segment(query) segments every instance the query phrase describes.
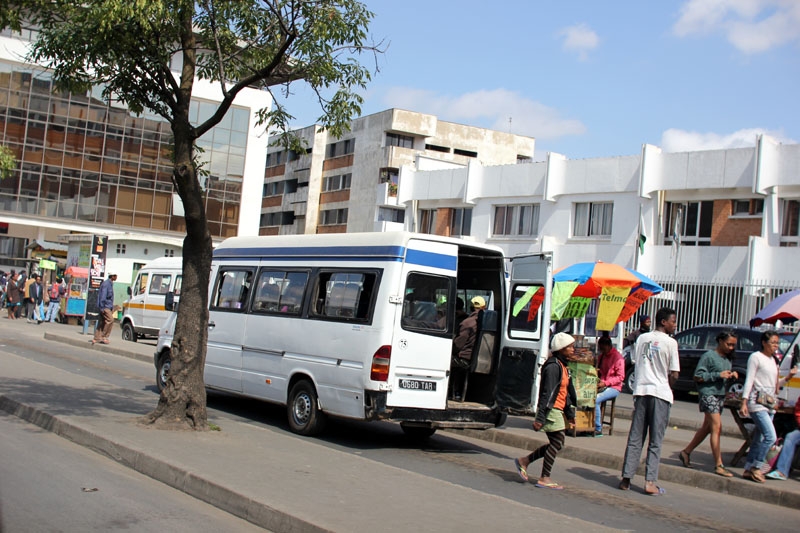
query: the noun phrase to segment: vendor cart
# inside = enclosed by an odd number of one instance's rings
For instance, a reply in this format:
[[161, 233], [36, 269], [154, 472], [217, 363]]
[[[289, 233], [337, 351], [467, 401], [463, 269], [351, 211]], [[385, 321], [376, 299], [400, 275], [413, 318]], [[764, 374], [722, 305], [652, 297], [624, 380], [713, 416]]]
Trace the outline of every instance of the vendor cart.
[[67, 285], [67, 290], [61, 302], [60, 311], [60, 318], [62, 323], [77, 324], [82, 323], [85, 315], [88, 290], [89, 272], [89, 268], [70, 266], [65, 271], [64, 278]]

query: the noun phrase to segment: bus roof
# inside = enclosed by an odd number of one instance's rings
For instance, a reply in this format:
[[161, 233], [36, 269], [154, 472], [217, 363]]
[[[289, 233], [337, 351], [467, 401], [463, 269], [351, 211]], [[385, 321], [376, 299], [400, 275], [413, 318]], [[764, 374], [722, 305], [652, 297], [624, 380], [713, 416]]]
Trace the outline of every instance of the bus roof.
[[346, 233], [314, 235], [290, 235], [239, 237], [228, 238], [215, 248], [213, 254], [213, 258], [230, 257], [256, 257], [264, 255], [281, 255], [281, 250], [286, 250], [288, 255], [295, 256], [302, 248], [302, 255], [309, 257], [335, 256], [339, 257], [358, 256], [377, 256], [402, 258], [408, 240], [415, 239], [450, 244], [473, 249], [489, 255], [504, 255], [499, 247], [442, 236], [399, 231], [397, 232], [380, 232]]

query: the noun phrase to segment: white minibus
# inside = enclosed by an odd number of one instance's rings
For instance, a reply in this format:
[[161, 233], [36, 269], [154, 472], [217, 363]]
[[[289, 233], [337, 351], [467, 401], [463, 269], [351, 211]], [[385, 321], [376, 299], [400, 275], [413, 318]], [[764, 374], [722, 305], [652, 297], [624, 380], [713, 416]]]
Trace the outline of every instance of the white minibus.
[[[552, 273], [551, 255], [543, 254], [514, 258], [509, 277], [501, 248], [433, 235], [394, 232], [382, 233], [245, 237], [230, 238], [214, 248], [209, 291], [209, 315], [205, 387], [286, 405], [290, 427], [296, 433], [308, 435], [320, 432], [328, 415], [356, 419], [398, 421], [408, 436], [425, 438], [440, 428], [487, 428], [502, 424], [508, 412], [530, 412], [536, 373], [546, 354], [549, 337], [549, 291]], [[479, 313], [477, 336], [469, 368], [451, 370], [451, 357], [458, 324], [475, 295], [483, 297], [488, 307]], [[154, 360], [159, 388], [163, 387], [170, 367], [170, 345], [174, 329], [174, 315], [163, 326]]]
[[123, 303], [123, 316], [121, 320], [122, 339], [135, 342], [141, 337], [148, 336], [157, 337], [161, 327], [170, 314], [165, 307], [165, 297], [168, 293], [179, 298], [182, 282], [182, 257], [161, 257], [149, 262], [139, 271], [133, 284], [128, 289], [129, 299]]

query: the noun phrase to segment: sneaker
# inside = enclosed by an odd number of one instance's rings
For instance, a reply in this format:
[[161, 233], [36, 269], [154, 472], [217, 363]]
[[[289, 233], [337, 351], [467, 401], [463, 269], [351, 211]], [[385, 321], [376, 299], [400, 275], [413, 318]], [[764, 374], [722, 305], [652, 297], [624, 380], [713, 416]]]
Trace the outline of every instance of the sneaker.
[[595, 437], [603, 437], [604, 435], [600, 429], [600, 431], [596, 430], [595, 429], [594, 436]]

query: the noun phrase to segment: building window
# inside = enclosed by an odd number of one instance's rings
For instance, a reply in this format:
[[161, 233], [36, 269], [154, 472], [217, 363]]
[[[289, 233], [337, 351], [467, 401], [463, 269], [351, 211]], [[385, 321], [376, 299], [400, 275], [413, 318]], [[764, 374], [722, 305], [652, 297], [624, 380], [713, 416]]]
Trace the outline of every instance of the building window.
[[378, 211], [378, 221], [382, 221], [399, 223], [403, 223], [404, 221], [405, 210], [385, 207], [380, 207]]
[[492, 234], [495, 236], [532, 236], [538, 234], [539, 208], [539, 204], [529, 204], [525, 205], [499, 205], [495, 207], [493, 230]]
[[321, 210], [320, 225], [324, 226], [331, 225], [342, 225], [347, 223], [348, 213], [348, 208], [343, 208], [341, 209]]
[[116, 245], [116, 249], [117, 255], [122, 255], [126, 254], [126, 244], [121, 244], [119, 243]]
[[593, 236], [608, 237], [612, 235], [613, 202], [588, 202], [584, 203], [574, 203], [573, 237], [588, 237]]
[[283, 163], [284, 161], [285, 152], [282, 150], [274, 152], [267, 154], [266, 166], [267, 168], [277, 166]]
[[279, 226], [292, 225], [294, 222], [295, 215], [293, 211], [282, 211], [276, 212], [262, 213], [260, 219], [260, 227]]
[[274, 181], [276, 182], [264, 183], [263, 196], [266, 197], [273, 196], [277, 196], [283, 194], [284, 190], [284, 181]]
[[450, 153], [451, 149], [450, 147], [441, 146], [430, 144], [426, 144], [425, 147], [426, 150], [439, 152], [444, 153]]
[[456, 155], [460, 155], [468, 157], [476, 158], [478, 156], [478, 152], [470, 151], [462, 149], [457, 149], [457, 148], [452, 151]]
[[780, 205], [780, 215], [782, 223], [781, 232], [781, 239], [780, 246], [784, 246], [797, 247], [800, 242], [800, 201], [796, 200], [783, 200]]
[[471, 231], [471, 222], [472, 208], [458, 208], [452, 210], [451, 214], [450, 235], [454, 237], [469, 236]]
[[437, 209], [421, 209], [418, 213], [418, 232], [428, 234], [433, 234], [435, 233]]
[[519, 154], [516, 156], [516, 160], [517, 164], [521, 164], [528, 163], [532, 162], [532, 157]]
[[763, 207], [764, 203], [763, 199], [746, 199], [744, 200], [732, 200], [731, 213], [732, 216], [751, 216], [763, 214]]
[[397, 146], [397, 147], [413, 149], [414, 138], [410, 136], [386, 132], [386, 146]]
[[399, 181], [399, 169], [392, 167], [386, 167], [380, 169], [379, 176], [380, 176], [379, 181], [381, 183], [391, 183], [397, 185]]
[[339, 175], [324, 177], [322, 184], [322, 192], [327, 192], [350, 189], [351, 185], [351, 180], [352, 174], [348, 173], [348, 174]]
[[353, 153], [354, 149], [355, 139], [346, 139], [338, 142], [329, 144], [326, 149], [326, 159], [337, 157]]
[[677, 235], [681, 244], [691, 246], [710, 246], [713, 221], [713, 201], [704, 201], [702, 202], [667, 202], [666, 206], [667, 224], [665, 228], [665, 244], [671, 244]]
[[165, 253], [164, 256], [167, 257], [174, 257], [174, 249], [165, 249]]

